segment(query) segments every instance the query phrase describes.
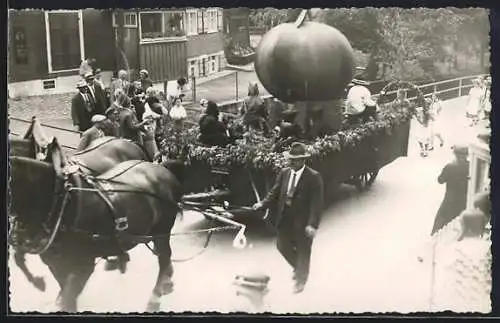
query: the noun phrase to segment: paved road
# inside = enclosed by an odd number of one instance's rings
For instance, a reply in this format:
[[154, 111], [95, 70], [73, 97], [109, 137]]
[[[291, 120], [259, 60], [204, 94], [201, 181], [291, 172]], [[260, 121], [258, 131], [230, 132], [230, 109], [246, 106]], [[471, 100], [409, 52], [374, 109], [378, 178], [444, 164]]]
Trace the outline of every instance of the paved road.
[[[448, 145], [434, 152], [426, 159], [418, 158], [415, 143], [411, 141], [409, 156], [400, 158], [383, 168], [372, 188], [361, 194], [350, 187], [343, 188], [338, 202], [325, 213], [319, 233], [314, 243], [310, 281], [302, 295], [291, 295], [288, 282], [290, 270], [276, 252], [273, 239], [265, 234], [258, 221], [249, 226], [249, 241], [253, 244], [252, 248], [238, 250], [231, 247], [232, 233], [217, 234], [207, 251], [192, 261], [175, 264], [175, 292], [162, 298], [162, 309], [166, 311], [214, 311], [225, 312], [248, 309], [243, 298], [235, 296], [231, 281], [235, 274], [248, 269], [261, 270], [271, 275], [271, 290], [267, 298], [268, 310], [277, 313], [298, 312], [305, 313], [328, 312], [407, 312], [427, 310], [430, 290], [430, 269], [428, 263], [417, 263], [416, 256], [424, 249], [426, 238], [431, 228], [434, 216], [444, 193], [444, 188], [436, 182], [436, 178], [445, 162], [451, 157]], [[143, 245], [131, 250], [131, 261], [128, 272], [124, 275], [113, 272], [104, 272], [100, 263], [79, 300], [81, 310], [99, 312], [130, 312], [143, 311], [157, 274], [157, 261]], [[43, 294], [32, 288], [9, 261], [11, 277], [11, 307], [13, 311], [51, 311], [53, 302], [57, 294], [56, 284], [37, 258], [29, 258], [30, 266], [46, 276], [49, 289]], [[460, 99], [446, 104], [445, 113], [450, 117], [448, 130], [459, 130], [458, 121], [463, 109]], [[177, 223], [175, 229], [179, 232], [189, 227], [206, 225], [205, 220], [198, 214], [185, 214], [184, 220]], [[196, 249], [200, 242], [195, 240], [173, 241], [176, 256], [186, 255]], [[190, 251], [188, 241], [194, 245]]]
[[[259, 85], [260, 95], [267, 95], [268, 93], [261, 84], [255, 72], [238, 71], [217, 79], [212, 80], [196, 86], [196, 101], [199, 102], [202, 98], [206, 98], [208, 100], [212, 100], [219, 103], [236, 99], [242, 99], [246, 97], [248, 93], [248, 84], [251, 82], [257, 82]], [[187, 100], [191, 101], [192, 99], [191, 93], [187, 93]], [[236, 84], [238, 84], [238, 89], [236, 89]]]

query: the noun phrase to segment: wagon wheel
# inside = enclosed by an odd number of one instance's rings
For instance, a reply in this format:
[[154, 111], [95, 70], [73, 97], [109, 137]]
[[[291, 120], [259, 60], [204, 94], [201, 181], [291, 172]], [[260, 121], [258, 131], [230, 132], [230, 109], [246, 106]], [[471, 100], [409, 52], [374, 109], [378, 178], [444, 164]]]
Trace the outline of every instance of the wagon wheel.
[[369, 188], [374, 182], [377, 176], [379, 171], [378, 170], [374, 170], [372, 171], [368, 171], [357, 176], [353, 176], [352, 180], [353, 180], [354, 184], [359, 191], [362, 191]]

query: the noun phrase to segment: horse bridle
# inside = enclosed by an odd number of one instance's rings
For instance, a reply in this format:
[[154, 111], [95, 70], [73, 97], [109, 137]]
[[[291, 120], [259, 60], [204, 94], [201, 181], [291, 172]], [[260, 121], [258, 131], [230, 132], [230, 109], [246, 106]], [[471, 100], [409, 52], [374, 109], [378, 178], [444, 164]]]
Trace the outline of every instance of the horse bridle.
[[[17, 241], [16, 233], [23, 232], [24, 230], [18, 227], [22, 222], [18, 220], [18, 216], [9, 215], [9, 221], [11, 225], [8, 236], [8, 242], [15, 248], [26, 249], [24, 250], [31, 254], [41, 254], [47, 251], [53, 243], [61, 225], [63, 215], [72, 190], [73, 185], [70, 179], [71, 177], [69, 173], [65, 172], [62, 183], [57, 178], [54, 193], [54, 197], [51, 208], [41, 225], [41, 229], [32, 236], [36, 238], [43, 236], [39, 239], [37, 239], [32, 243], [39, 243], [38, 247], [31, 246], [31, 238], [29, 242], [24, 244]], [[52, 229], [50, 229], [50, 225], [56, 213], [57, 213], [56, 223], [54, 225]], [[61, 194], [63, 198], [58, 211], [58, 207]], [[59, 187], [63, 187], [64, 193], [58, 192]], [[57, 185], [59, 182], [61, 185]]]

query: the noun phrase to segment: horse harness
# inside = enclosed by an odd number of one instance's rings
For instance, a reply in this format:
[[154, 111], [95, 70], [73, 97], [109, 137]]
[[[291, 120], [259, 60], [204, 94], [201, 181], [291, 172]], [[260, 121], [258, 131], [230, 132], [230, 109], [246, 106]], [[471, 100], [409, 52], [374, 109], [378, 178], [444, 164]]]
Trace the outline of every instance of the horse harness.
[[[93, 241], [115, 239], [119, 242], [132, 241], [139, 243], [146, 243], [157, 238], [169, 237], [169, 234], [161, 235], [133, 235], [126, 232], [128, 228], [128, 221], [127, 217], [121, 217], [117, 215], [116, 209], [110, 199], [110, 195], [118, 193], [131, 193], [148, 195], [156, 198], [162, 200], [161, 197], [149, 192], [134, 190], [113, 190], [108, 180], [97, 179], [93, 176], [85, 174], [81, 169], [79, 164], [72, 163], [63, 168], [64, 176], [62, 184], [63, 192], [55, 192], [51, 208], [46, 219], [42, 225], [42, 230], [35, 236], [46, 235], [40, 239], [40, 246], [36, 247], [22, 245], [22, 249], [29, 249], [28, 253], [35, 254], [41, 254], [47, 251], [53, 244], [58, 232], [63, 231], [72, 231], [76, 233], [82, 233], [90, 236]], [[107, 206], [114, 222], [115, 236], [103, 235], [96, 234], [73, 227], [68, 228], [61, 224], [68, 202], [71, 198], [72, 192], [90, 192], [98, 195], [104, 202]], [[13, 226], [9, 235], [9, 240], [13, 246], [19, 247], [19, 243], [12, 237], [15, 233], [17, 218], [12, 218]], [[113, 177], [115, 177], [146, 161], [137, 161]], [[89, 184], [91, 188], [86, 188], [81, 185], [81, 179]], [[76, 205], [77, 213], [81, 209], [81, 205]], [[56, 190], [60, 187], [56, 181]]]

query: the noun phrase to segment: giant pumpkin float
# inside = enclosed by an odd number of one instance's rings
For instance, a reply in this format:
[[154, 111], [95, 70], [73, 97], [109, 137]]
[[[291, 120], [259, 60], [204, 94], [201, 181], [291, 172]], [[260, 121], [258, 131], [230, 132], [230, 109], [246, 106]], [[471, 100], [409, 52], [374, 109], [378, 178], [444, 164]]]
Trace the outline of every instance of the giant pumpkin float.
[[312, 111], [320, 112], [320, 120], [329, 123], [332, 131], [340, 125], [341, 108], [339, 102], [343, 95], [346, 87], [353, 77], [354, 69], [354, 57], [353, 50], [347, 38], [338, 30], [325, 24], [306, 20], [309, 15], [309, 10], [303, 10], [294, 23], [283, 23], [273, 28], [264, 35], [256, 51], [255, 68], [258, 78], [268, 92], [281, 101], [295, 104], [299, 111], [299, 122], [304, 128]]

